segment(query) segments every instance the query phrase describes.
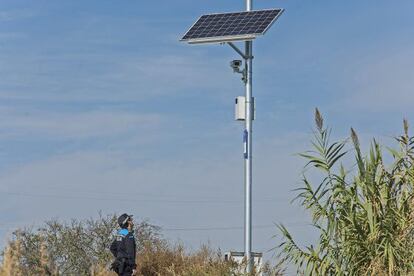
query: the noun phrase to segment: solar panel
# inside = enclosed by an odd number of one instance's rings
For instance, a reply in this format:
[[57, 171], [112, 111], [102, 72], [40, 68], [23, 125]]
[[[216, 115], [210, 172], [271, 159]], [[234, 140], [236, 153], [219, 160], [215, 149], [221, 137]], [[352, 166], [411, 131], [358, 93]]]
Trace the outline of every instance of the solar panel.
[[263, 10], [229, 13], [202, 15], [189, 30], [184, 35], [181, 40], [190, 43], [198, 43], [221, 42], [241, 40], [250, 40], [255, 39], [258, 35], [263, 35], [283, 11], [283, 9], [272, 9], [268, 10]]

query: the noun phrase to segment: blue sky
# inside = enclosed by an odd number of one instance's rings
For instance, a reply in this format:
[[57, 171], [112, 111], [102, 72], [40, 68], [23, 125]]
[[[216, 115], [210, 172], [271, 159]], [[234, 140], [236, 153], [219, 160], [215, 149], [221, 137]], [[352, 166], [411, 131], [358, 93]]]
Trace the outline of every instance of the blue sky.
[[[192, 249], [207, 241], [225, 250], [243, 250], [243, 193], [242, 124], [233, 120], [234, 98], [244, 93], [239, 76], [232, 73], [229, 62], [238, 57], [230, 47], [217, 45], [191, 46], [179, 42], [179, 38], [201, 14], [245, 10], [244, 1], [203, 0], [199, 1], [93, 1], [2, 1], [0, 7], [0, 197], [0, 244], [4, 244], [13, 229], [23, 225], [40, 225], [44, 220], [55, 217], [65, 219], [97, 216], [99, 209], [106, 213], [132, 212], [139, 220], [145, 218], [165, 228], [164, 234], [173, 240], [179, 240]], [[268, 32], [254, 43], [254, 94], [257, 104], [257, 118], [254, 124], [254, 215], [253, 250], [264, 252], [274, 246], [276, 229], [268, 226], [276, 222], [284, 222], [302, 242], [311, 239], [307, 217], [298, 206], [289, 203], [295, 194], [291, 191], [299, 186], [304, 162], [294, 154], [308, 149], [313, 125], [313, 109], [318, 106], [337, 137], [346, 137], [351, 126], [355, 127], [366, 145], [373, 136], [388, 144], [392, 144], [392, 137], [401, 133], [403, 118], [413, 118], [414, 56], [413, 1], [317, 1], [255, 0], [254, 9], [285, 8], [285, 12]]]

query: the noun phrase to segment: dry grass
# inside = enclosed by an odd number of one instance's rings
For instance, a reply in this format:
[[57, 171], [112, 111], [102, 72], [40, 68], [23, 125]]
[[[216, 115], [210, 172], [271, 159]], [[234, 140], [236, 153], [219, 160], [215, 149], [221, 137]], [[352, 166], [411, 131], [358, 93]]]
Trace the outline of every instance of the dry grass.
[[138, 254], [138, 265], [137, 269], [140, 275], [151, 276], [173, 276], [178, 275], [187, 276], [218, 275], [231, 275], [232, 268], [236, 265], [225, 261], [224, 261], [219, 251], [215, 252], [207, 246], [203, 246], [200, 250], [192, 254], [186, 253], [182, 245], [169, 246], [163, 243], [147, 245], [144, 250]]
[[21, 270], [20, 267], [20, 247], [18, 242], [16, 242], [13, 247], [10, 245], [5, 249], [3, 257], [3, 263], [1, 267], [0, 268], [0, 276], [18, 276], [23, 275]]
[[[101, 216], [97, 219], [92, 219], [85, 221], [71, 221], [71, 223], [63, 223], [56, 220], [46, 222], [44, 226], [36, 230], [30, 229], [19, 229], [14, 232], [12, 239], [4, 250], [0, 264], [0, 276], [53, 275], [82, 275], [105, 276], [117, 276], [114, 272], [109, 271], [110, 264], [114, 260], [108, 249], [113, 240], [116, 227], [117, 215]], [[182, 244], [173, 244], [163, 238], [158, 227], [144, 221], [136, 226], [135, 234], [137, 245], [137, 275], [144, 276], [223, 276], [230, 275], [235, 276], [244, 275], [233, 271], [245, 271], [245, 265], [239, 265], [235, 263], [225, 261], [220, 251], [207, 246], [202, 246], [196, 251], [186, 250]], [[281, 275], [279, 268], [266, 264], [264, 271], [265, 276]]]
[[[137, 275], [144, 276], [216, 276], [237, 275], [231, 271], [237, 270], [237, 264], [224, 261], [220, 252], [212, 250], [209, 246], [202, 246], [198, 251], [191, 253], [186, 252], [183, 246], [178, 244], [173, 246], [167, 244], [166, 242], [161, 241], [156, 243], [149, 243], [145, 245], [144, 249], [138, 252], [137, 259]], [[10, 242], [4, 252], [3, 261], [0, 267], [0, 276], [50, 275], [65, 275], [57, 273], [58, 269], [49, 260], [46, 246], [43, 244], [38, 252], [40, 262], [32, 265], [29, 269], [21, 265], [22, 259], [19, 241]], [[89, 275], [96, 276], [117, 276], [114, 272], [109, 271], [107, 265], [100, 264], [91, 267]], [[266, 274], [269, 275], [282, 275], [280, 274]]]
[[22, 266], [22, 261], [24, 257], [22, 253], [21, 247], [21, 243], [18, 239], [17, 241], [10, 242], [4, 251], [3, 256], [3, 262], [0, 267], [0, 276], [10, 276], [43, 275], [58, 275], [57, 271], [54, 267], [49, 260], [48, 253], [45, 244], [43, 243], [38, 252], [39, 262], [30, 267], [30, 268]]

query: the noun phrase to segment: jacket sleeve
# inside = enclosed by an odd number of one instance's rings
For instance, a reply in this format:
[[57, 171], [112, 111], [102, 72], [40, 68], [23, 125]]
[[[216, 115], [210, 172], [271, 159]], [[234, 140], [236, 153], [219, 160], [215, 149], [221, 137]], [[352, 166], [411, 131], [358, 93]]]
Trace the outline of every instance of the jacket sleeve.
[[136, 249], [135, 240], [133, 235], [128, 235], [126, 238], [126, 252], [128, 257], [128, 261], [129, 265], [133, 267], [134, 269], [136, 268], [135, 257], [136, 253]]
[[118, 248], [118, 243], [116, 239], [111, 243], [110, 248], [110, 250], [113, 255], [116, 259], [117, 256]]

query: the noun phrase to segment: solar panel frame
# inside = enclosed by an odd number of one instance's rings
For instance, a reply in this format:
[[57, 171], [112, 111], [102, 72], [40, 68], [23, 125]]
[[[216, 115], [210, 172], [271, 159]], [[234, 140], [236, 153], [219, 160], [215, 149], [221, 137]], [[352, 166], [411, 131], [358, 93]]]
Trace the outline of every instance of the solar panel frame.
[[[191, 44], [202, 43], [219, 43], [235, 41], [241, 41], [252, 40], [259, 36], [264, 35], [267, 31], [284, 11], [284, 9], [266, 9], [264, 10], [260, 10], [236, 12], [218, 13], [209, 14], [200, 16], [187, 31], [180, 40]], [[259, 21], [253, 21], [251, 25], [245, 25], [241, 27], [252, 30], [242, 34], [243, 30], [236, 31], [237, 25], [236, 26], [220, 24], [221, 23], [228, 23], [230, 20], [237, 21], [237, 17], [243, 15], [249, 15], [242, 18], [238, 24], [243, 23], [248, 23], [248, 21], [252, 21], [254, 17], [261, 13], [264, 14], [268, 14], [264, 19], [269, 16], [268, 12], [277, 12], [270, 21], [264, 23], [263, 20]], [[206, 29], [205, 22], [206, 20], [209, 27], [210, 24], [212, 28], [219, 27], [228, 29], [231, 28], [233, 29], [230, 34], [210, 36], [206, 35], [213, 32], [211, 29]], [[200, 25], [202, 29], [195, 38], [193, 34], [200, 30], [195, 29], [196, 25]], [[229, 14], [235, 18], [230, 19], [225, 17]], [[256, 30], [262, 30], [259, 32]]]

